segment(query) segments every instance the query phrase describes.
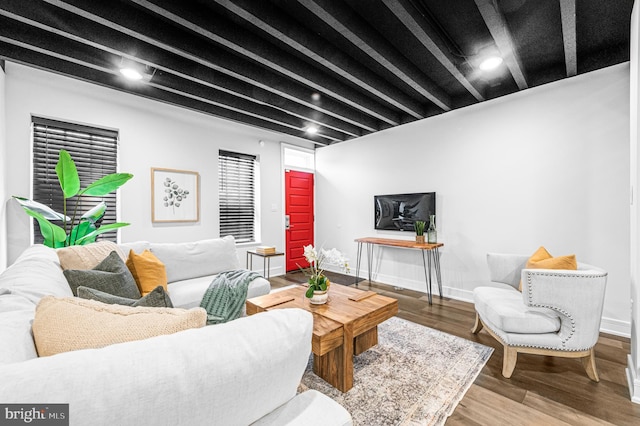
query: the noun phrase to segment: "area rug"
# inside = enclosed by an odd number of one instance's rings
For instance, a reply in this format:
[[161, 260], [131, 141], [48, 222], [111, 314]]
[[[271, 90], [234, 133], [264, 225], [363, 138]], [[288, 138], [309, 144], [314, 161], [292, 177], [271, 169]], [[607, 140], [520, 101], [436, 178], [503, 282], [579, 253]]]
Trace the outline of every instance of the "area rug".
[[300, 386], [300, 390], [315, 389], [334, 399], [350, 412], [356, 425], [364, 426], [381, 425], [442, 425], [454, 410], [493, 352], [493, 348], [394, 317], [378, 326], [378, 344], [354, 358], [354, 387], [345, 393], [340, 392], [313, 373], [311, 357]]

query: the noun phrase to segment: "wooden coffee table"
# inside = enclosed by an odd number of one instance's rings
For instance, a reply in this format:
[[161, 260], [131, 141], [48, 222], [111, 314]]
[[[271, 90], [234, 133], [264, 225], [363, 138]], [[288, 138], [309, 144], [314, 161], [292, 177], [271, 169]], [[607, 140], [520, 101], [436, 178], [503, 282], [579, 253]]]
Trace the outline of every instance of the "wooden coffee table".
[[398, 303], [396, 299], [383, 296], [371, 291], [364, 291], [342, 285], [334, 284], [330, 286], [328, 303], [321, 305], [312, 305], [304, 295], [307, 287], [297, 286], [247, 300], [246, 309], [249, 315], [273, 309], [299, 308], [312, 312], [314, 319], [312, 349], [314, 356], [313, 372], [341, 391], [345, 392], [353, 387], [353, 356], [361, 353], [378, 343], [377, 325], [397, 314], [398, 310]]

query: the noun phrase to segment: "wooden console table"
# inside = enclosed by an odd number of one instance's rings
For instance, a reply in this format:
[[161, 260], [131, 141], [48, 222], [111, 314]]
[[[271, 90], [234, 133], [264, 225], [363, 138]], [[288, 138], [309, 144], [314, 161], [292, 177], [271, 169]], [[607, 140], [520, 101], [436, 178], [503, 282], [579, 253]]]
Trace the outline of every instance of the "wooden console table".
[[368, 279], [371, 283], [371, 273], [373, 265], [373, 258], [372, 253], [374, 245], [386, 246], [421, 250], [427, 288], [429, 305], [432, 305], [432, 294], [431, 285], [432, 281], [431, 270], [433, 265], [438, 286], [439, 295], [442, 299], [442, 289], [440, 265], [439, 247], [443, 247], [444, 243], [418, 243], [414, 241], [368, 237], [353, 240], [358, 243], [357, 256], [356, 277], [356, 287], [358, 282], [363, 243], [367, 245]]

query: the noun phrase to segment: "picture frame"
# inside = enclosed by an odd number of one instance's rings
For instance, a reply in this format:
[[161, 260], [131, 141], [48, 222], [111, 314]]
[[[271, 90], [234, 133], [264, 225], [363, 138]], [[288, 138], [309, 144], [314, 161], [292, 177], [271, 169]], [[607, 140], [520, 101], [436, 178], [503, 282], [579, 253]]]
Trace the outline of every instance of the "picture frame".
[[151, 201], [152, 223], [186, 222], [199, 222], [199, 172], [183, 170], [163, 168], [151, 168]]

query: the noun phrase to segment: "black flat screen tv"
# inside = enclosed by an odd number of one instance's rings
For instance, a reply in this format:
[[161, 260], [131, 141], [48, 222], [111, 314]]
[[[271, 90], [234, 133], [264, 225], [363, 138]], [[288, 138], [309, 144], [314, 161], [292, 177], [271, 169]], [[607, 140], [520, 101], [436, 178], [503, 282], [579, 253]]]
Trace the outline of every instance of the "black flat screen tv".
[[430, 192], [426, 193], [395, 194], [389, 195], [374, 195], [375, 229], [382, 230], [414, 231], [414, 222], [418, 220], [429, 222], [429, 216], [436, 214], [436, 192]]

